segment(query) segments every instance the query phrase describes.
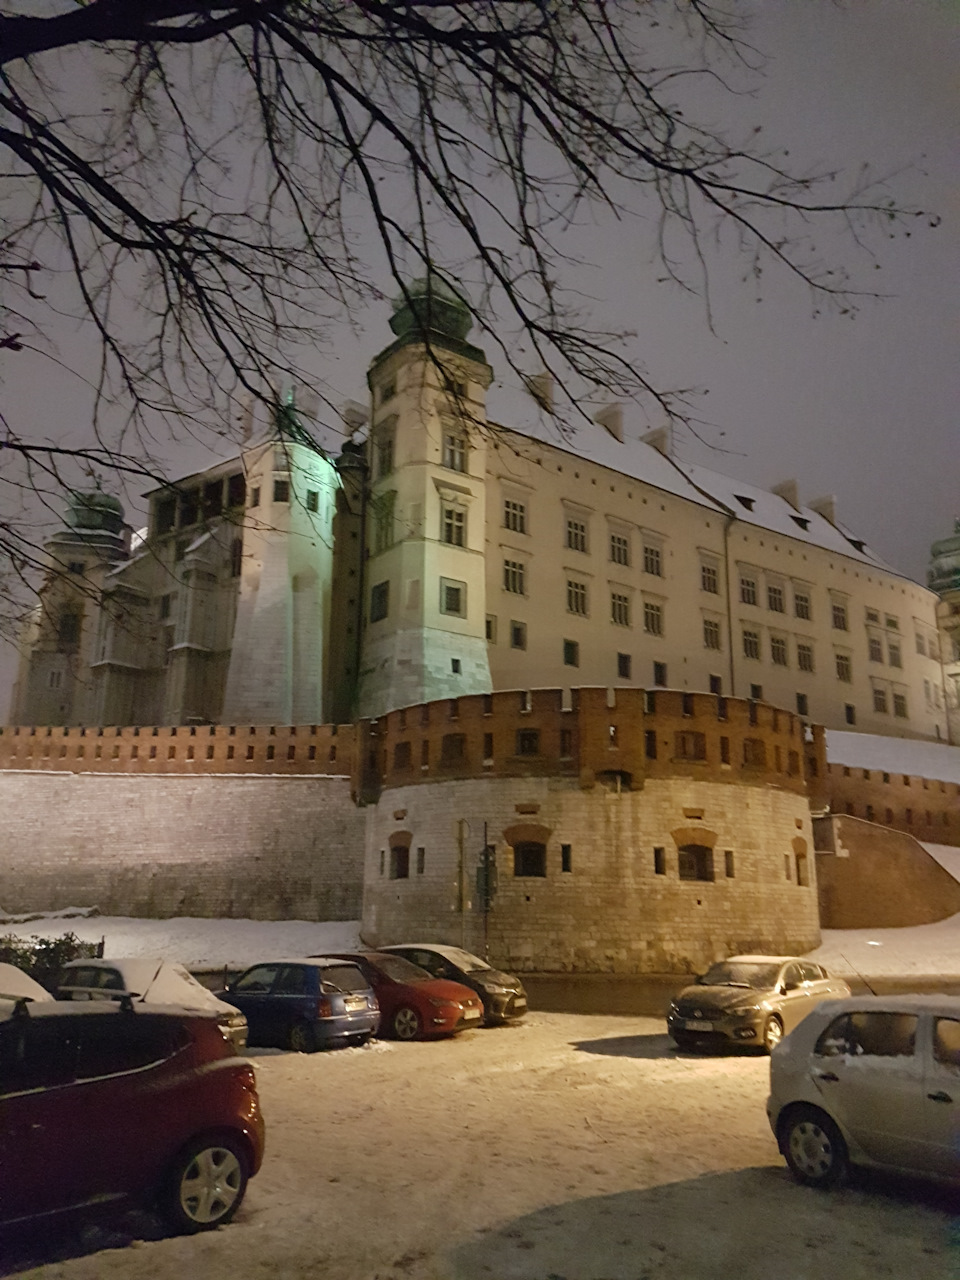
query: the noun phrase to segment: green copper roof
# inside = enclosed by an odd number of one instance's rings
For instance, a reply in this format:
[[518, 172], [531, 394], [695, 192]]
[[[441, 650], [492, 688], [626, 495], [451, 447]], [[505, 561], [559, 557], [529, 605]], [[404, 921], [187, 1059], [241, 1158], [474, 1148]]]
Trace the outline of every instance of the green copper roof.
[[409, 285], [406, 296], [401, 296], [394, 300], [394, 309], [389, 325], [398, 338], [419, 337], [427, 333], [440, 335], [464, 342], [473, 325], [471, 310], [468, 302], [459, 294], [436, 272], [431, 272], [426, 276], [415, 280]]
[[931, 561], [928, 573], [928, 585], [930, 589], [942, 595], [946, 592], [960, 590], [960, 519], [956, 519], [953, 535], [935, 542], [931, 547]]

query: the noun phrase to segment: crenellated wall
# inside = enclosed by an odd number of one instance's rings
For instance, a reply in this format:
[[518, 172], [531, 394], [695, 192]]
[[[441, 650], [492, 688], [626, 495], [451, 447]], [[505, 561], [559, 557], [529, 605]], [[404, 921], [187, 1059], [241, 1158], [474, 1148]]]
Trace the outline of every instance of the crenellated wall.
[[862, 819], [909, 835], [920, 841], [960, 846], [960, 784], [922, 776], [855, 767], [832, 763], [828, 767], [827, 792], [831, 812], [836, 815]]

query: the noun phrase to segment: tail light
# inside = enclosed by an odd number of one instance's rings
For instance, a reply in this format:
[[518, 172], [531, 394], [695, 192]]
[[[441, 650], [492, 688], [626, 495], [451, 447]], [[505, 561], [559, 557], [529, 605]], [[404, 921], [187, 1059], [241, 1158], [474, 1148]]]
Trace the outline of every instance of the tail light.
[[328, 1018], [333, 1016], [332, 1004], [328, 997], [321, 997], [317, 1006], [317, 1014], [318, 1018]]
[[241, 1086], [246, 1089], [252, 1090], [256, 1090], [256, 1081], [255, 1070], [252, 1064], [248, 1063], [243, 1063], [238, 1070], [238, 1075]]

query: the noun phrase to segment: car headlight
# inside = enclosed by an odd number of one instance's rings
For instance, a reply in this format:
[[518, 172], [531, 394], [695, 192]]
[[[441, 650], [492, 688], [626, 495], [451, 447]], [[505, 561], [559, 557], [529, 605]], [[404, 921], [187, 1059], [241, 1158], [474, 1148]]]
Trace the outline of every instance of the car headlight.
[[438, 998], [429, 998], [429, 1002], [431, 1006], [439, 1008], [450, 1007], [460, 1008], [461, 1006], [449, 1000]]
[[740, 1006], [728, 1010], [729, 1016], [736, 1017], [744, 1017], [758, 1012], [758, 1006], [754, 1005], [748, 1005], [746, 1006]]
[[486, 984], [485, 989], [487, 993], [500, 995], [510, 993], [513, 989], [505, 986], [493, 984]]
[[671, 1001], [668, 1010], [668, 1016], [672, 1015], [676, 1015], [679, 1011], [679, 1004], [675, 1001]]

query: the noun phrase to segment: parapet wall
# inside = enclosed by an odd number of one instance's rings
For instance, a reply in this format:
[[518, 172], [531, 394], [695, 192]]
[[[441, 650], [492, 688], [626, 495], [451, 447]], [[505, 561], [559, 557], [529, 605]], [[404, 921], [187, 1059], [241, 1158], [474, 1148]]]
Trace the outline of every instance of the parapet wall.
[[904, 833], [919, 841], [960, 846], [960, 784], [914, 775], [895, 773], [831, 763], [827, 769], [826, 792], [832, 814], [861, 819]]

